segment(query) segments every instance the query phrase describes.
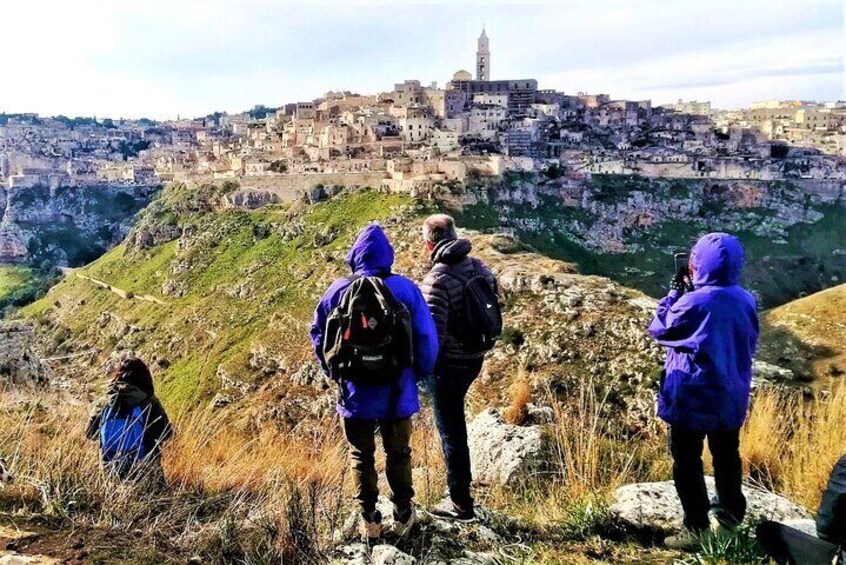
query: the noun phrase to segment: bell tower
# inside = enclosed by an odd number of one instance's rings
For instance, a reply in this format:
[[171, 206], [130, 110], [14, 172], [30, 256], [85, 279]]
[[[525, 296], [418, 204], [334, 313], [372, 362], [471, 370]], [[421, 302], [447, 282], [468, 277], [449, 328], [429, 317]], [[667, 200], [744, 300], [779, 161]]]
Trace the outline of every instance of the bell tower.
[[480, 81], [490, 81], [490, 60], [489, 41], [484, 28], [478, 40], [476, 58], [476, 79]]

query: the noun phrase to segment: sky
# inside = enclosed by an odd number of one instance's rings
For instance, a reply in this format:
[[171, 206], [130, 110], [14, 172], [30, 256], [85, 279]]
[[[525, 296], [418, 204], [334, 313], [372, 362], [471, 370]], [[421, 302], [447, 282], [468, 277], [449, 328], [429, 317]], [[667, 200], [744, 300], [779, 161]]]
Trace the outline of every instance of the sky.
[[607, 93], [616, 99], [651, 99], [655, 105], [682, 99], [708, 100], [721, 109], [748, 106], [752, 101], [774, 99], [846, 100], [846, 25], [843, 0], [573, 0], [524, 2], [460, 1], [407, 2], [402, 1], [162, 0], [0, 0], [0, 112], [31, 112], [54, 115], [168, 119], [204, 115], [217, 111], [239, 112], [260, 104], [274, 107], [289, 102], [314, 99], [329, 90], [349, 90], [365, 94], [391, 90], [393, 84], [409, 78], [443, 86], [459, 68], [474, 72], [476, 40], [484, 25], [491, 40], [491, 79], [537, 78], [540, 87], [569, 92]]

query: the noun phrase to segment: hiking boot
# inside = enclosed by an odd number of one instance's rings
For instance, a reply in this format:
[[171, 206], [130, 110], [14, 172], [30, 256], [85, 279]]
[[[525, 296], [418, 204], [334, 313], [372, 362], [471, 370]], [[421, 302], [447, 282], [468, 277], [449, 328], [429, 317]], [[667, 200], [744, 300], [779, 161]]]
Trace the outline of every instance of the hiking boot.
[[695, 551], [701, 548], [703, 532], [699, 532], [688, 529], [684, 529], [679, 534], [667, 537], [665, 540], [665, 544], [668, 548], [683, 551]]
[[362, 518], [360, 526], [360, 532], [362, 537], [362, 541], [371, 545], [377, 544], [382, 535], [382, 514], [378, 511], [362, 513]]
[[408, 535], [417, 520], [416, 509], [413, 504], [403, 511], [394, 511], [394, 520], [393, 533], [398, 537], [402, 538]]
[[455, 503], [449, 498], [445, 498], [431, 509], [431, 514], [437, 517], [460, 522], [472, 522], [476, 520], [475, 509], [471, 506], [468, 508], [463, 508]]

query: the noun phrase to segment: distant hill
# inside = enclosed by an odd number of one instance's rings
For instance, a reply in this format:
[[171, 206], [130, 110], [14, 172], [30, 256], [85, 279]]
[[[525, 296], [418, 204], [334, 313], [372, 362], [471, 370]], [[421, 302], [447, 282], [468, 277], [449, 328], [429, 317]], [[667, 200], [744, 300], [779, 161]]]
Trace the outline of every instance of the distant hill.
[[791, 302], [768, 311], [762, 317], [763, 323], [761, 357], [768, 361], [793, 370], [797, 377], [803, 380], [817, 379], [819, 383], [827, 383], [830, 378], [846, 375], [846, 284], [837, 286]]

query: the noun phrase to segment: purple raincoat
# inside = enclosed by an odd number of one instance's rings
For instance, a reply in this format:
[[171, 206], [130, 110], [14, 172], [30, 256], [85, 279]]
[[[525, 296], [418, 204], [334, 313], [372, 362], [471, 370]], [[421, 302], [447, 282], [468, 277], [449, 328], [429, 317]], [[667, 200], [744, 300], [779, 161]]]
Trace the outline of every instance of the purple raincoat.
[[694, 431], [707, 432], [739, 429], [744, 423], [748, 409], [751, 383], [752, 360], [756, 347], [759, 331], [756, 303], [752, 295], [739, 285], [745, 255], [737, 237], [723, 233], [712, 233], [704, 236], [697, 242], [691, 253], [691, 261], [694, 271], [694, 290], [685, 294], [673, 290], [659, 302], [656, 314], [649, 327], [649, 332], [659, 344], [667, 347], [664, 378], [658, 400], [658, 415], [670, 425]]
[[[414, 351], [414, 367], [406, 369], [402, 374], [396, 387], [389, 385], [356, 385], [347, 381], [343, 402], [339, 401], [337, 408], [339, 414], [344, 418], [367, 419], [406, 418], [419, 411], [420, 407], [416, 382], [425, 378], [432, 373], [438, 355], [438, 337], [432, 316], [419, 289], [411, 280], [399, 275], [391, 275], [385, 279], [385, 283], [397, 299], [407, 307], [411, 315]], [[394, 251], [382, 229], [376, 225], [370, 225], [363, 229], [347, 256], [346, 261], [355, 275], [368, 276], [390, 273], [394, 260]], [[317, 305], [310, 331], [314, 352], [324, 371], [328, 373], [323, 354], [323, 344], [327, 317], [338, 305], [344, 293], [351, 283], [347, 278], [335, 280]]]

